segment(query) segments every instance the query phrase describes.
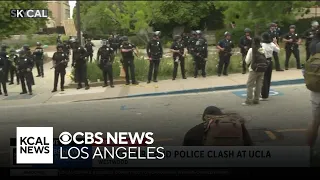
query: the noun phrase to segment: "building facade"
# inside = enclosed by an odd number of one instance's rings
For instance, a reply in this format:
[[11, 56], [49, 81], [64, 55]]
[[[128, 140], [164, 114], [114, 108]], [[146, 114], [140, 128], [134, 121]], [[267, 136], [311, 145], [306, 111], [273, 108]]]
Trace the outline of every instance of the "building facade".
[[70, 18], [70, 6], [68, 1], [46, 1], [48, 5], [48, 8], [51, 12], [52, 17], [48, 20], [47, 27], [51, 27], [53, 26], [55, 27], [60, 26], [64, 26], [64, 21]]

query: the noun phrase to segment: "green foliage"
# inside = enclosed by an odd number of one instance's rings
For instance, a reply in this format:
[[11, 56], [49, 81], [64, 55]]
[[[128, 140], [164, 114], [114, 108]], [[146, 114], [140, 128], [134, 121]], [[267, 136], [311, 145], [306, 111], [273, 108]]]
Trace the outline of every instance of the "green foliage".
[[177, 2], [171, 1], [154, 1], [156, 2], [152, 2], [154, 9], [154, 14], [155, 18], [153, 20], [154, 23], [170, 23], [172, 22], [178, 25], [186, 25], [189, 27], [198, 27], [200, 21], [208, 15], [211, 7], [213, 7], [213, 3], [209, 1], [205, 1], [200, 3], [196, 1], [175, 1]]
[[[101, 81], [103, 81], [103, 75], [101, 70], [98, 65], [98, 63], [95, 58], [93, 61], [93, 63], [87, 63], [87, 77], [90, 82], [97, 82], [98, 78]], [[119, 57], [116, 57], [114, 62], [113, 65], [113, 76], [114, 78], [118, 78], [120, 74], [120, 61]], [[72, 80], [73, 82], [75, 79], [75, 69], [72, 69], [72, 71], [70, 77]]]
[[[36, 45], [37, 42], [39, 42], [43, 45], [56, 45], [56, 39], [58, 35], [56, 34], [52, 34], [54, 35], [37, 35], [29, 37], [26, 38], [28, 39], [22, 40], [7, 40], [5, 41], [9, 41], [5, 43], [12, 48], [13, 48], [17, 49], [22, 47], [25, 44], [29, 44], [31, 47]], [[62, 35], [61, 39], [63, 40], [67, 40], [69, 37]]]
[[[149, 60], [142, 58], [135, 58], [134, 62], [135, 66], [135, 73], [137, 81], [146, 81], [148, 73], [149, 67]], [[173, 70], [173, 61], [172, 57], [162, 58], [159, 67], [158, 78], [159, 80], [170, 79], [172, 78]], [[214, 51], [210, 51], [206, 66], [206, 72], [208, 76], [217, 75], [218, 54]], [[231, 62], [228, 69], [230, 74], [235, 73], [242, 73], [242, 58], [241, 54], [234, 54], [231, 58]], [[92, 82], [96, 82], [98, 78], [101, 82], [103, 79], [101, 71], [97, 65], [97, 63], [88, 63], [88, 79]], [[185, 61], [185, 66], [186, 72], [188, 77], [193, 77], [194, 69], [192, 57], [188, 55]], [[120, 66], [119, 57], [117, 56], [113, 65], [113, 74], [115, 79], [119, 78], [120, 72]], [[279, 56], [281, 68], [284, 66], [285, 52], [282, 48]], [[305, 61], [305, 48], [302, 46], [300, 49], [301, 60]], [[288, 66], [295, 69], [295, 61], [292, 56]], [[178, 77], [181, 77], [180, 66], [178, 69]], [[72, 70], [71, 79], [74, 80], [74, 70]]]
[[10, 15], [10, 9], [47, 9], [47, 3], [40, 1], [1, 1], [0, 4], [0, 14], [2, 14], [0, 17], [1, 26], [0, 33], [0, 39], [2, 39], [10, 36], [10, 35], [29, 32], [34, 32], [38, 30], [40, 27], [46, 26], [45, 25], [47, 19], [43, 18], [11, 18]]
[[229, 23], [235, 20], [236, 26], [244, 28], [247, 27], [252, 27], [256, 35], [260, 34], [266, 28], [269, 23], [275, 20], [279, 21], [281, 26], [281, 22], [293, 22], [297, 16], [302, 16], [307, 13], [305, 9], [314, 5], [314, 2], [298, 1], [219, 1], [214, 3], [216, 7], [224, 9], [225, 22]]

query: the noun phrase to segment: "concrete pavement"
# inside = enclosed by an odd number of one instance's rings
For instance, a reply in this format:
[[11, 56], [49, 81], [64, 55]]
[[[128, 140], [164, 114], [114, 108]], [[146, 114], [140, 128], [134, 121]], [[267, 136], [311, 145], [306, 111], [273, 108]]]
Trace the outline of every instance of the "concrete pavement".
[[[24, 95], [20, 95], [21, 90], [21, 86], [13, 85], [8, 86], [9, 97], [0, 96], [0, 106], [22, 106], [36, 104], [64, 102], [79, 101], [96, 99], [117, 98], [153, 96], [176, 94], [208, 92], [233, 89], [244, 88], [248, 75], [236, 74], [232, 74], [228, 76], [216, 77], [218, 76], [212, 76], [204, 78], [196, 78], [190, 77], [186, 80], [182, 79], [176, 79], [175, 81], [169, 80], [163, 80], [156, 83], [147, 84], [146, 82], [140, 82], [140, 84], [136, 86], [117, 85], [113, 88], [92, 87], [90, 90], [86, 91], [85, 90], [67, 89], [63, 92], [51, 93], [53, 86], [53, 82], [54, 70], [49, 68], [52, 67], [52, 63], [50, 62], [44, 65], [45, 77], [43, 78], [39, 78], [35, 77], [36, 85], [33, 86], [34, 92], [34, 96]], [[300, 70], [291, 69], [291, 70], [283, 72], [278, 72], [274, 71], [272, 77], [272, 86], [281, 85], [303, 83], [302, 75]], [[70, 73], [71, 75], [71, 67], [67, 67], [66, 85], [71, 82]], [[94, 42], [96, 44], [95, 51], [100, 47], [100, 43]], [[52, 56], [53, 52], [47, 52], [48, 56]], [[36, 76], [36, 68], [32, 71]]]
[[[63, 92], [51, 93], [53, 85], [53, 70], [47, 70], [51, 67], [51, 63], [45, 64], [46, 73], [44, 78], [36, 78], [36, 84], [34, 87], [34, 95], [30, 96], [24, 95], [22, 96], [18, 94], [21, 90], [21, 86], [13, 85], [9, 86], [9, 97], [0, 96], [0, 106], [30, 105], [31, 104], [47, 103], [66, 102], [87, 100], [98, 99], [113, 98], [134, 97], [149, 96], [162, 95], [205, 92], [243, 88], [245, 88], [245, 84], [247, 80], [248, 74], [232, 74], [228, 76], [216, 77], [218, 76], [212, 76], [204, 78], [194, 78], [190, 77], [187, 79], [178, 79], [174, 81], [170, 80], [164, 80], [154, 83], [147, 84], [146, 82], [142, 82], [138, 85], [132, 85], [128, 86], [124, 85], [118, 85], [114, 88], [106, 87], [108, 88], [97, 87], [93, 87], [87, 91], [83, 89], [79, 90], [73, 89], [67, 89]], [[283, 72], [278, 72], [274, 71], [272, 77], [272, 84], [277, 85], [296, 84], [303, 83], [302, 75], [300, 70], [291, 69], [291, 70]], [[72, 80], [67, 76], [66, 79], [66, 84]], [[69, 66], [67, 74], [71, 72], [71, 68]]]
[[[311, 110], [309, 96], [309, 91], [302, 85], [293, 85], [291, 86], [283, 86], [273, 87], [273, 90], [279, 92], [277, 96], [271, 96], [269, 100], [255, 106], [240, 106], [244, 99], [238, 96], [232, 91], [224, 91], [195, 94], [189, 94], [160, 97], [152, 97], [125, 99], [93, 101], [87, 102], [46, 104], [42, 104], [20, 107], [0, 107], [1, 123], [0, 130], [1, 134], [0, 139], [1, 144], [0, 149], [4, 156], [9, 157], [9, 137], [15, 137], [15, 127], [19, 126], [24, 127], [43, 126], [54, 127], [55, 137], [62, 131], [76, 132], [77, 131], [100, 131], [104, 132], [123, 131], [150, 131], [155, 133], [156, 145], [181, 145], [185, 133], [192, 127], [200, 123], [203, 110], [208, 106], [215, 105], [227, 112], [238, 112], [247, 119], [247, 127], [256, 145], [277, 146], [281, 145], [288, 146], [301, 146], [306, 145], [305, 130], [311, 119]], [[3, 164], [8, 158], [1, 158]], [[318, 140], [317, 149], [320, 145]]]

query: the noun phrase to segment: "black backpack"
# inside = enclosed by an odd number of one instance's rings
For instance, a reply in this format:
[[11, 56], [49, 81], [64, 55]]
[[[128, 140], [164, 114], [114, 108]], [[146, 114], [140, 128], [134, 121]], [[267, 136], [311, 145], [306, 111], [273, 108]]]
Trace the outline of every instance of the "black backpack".
[[258, 51], [255, 55], [253, 54], [252, 62], [253, 60], [251, 67], [253, 71], [258, 72], [266, 72], [267, 69], [269, 65], [269, 63], [266, 57], [265, 58], [265, 54]]

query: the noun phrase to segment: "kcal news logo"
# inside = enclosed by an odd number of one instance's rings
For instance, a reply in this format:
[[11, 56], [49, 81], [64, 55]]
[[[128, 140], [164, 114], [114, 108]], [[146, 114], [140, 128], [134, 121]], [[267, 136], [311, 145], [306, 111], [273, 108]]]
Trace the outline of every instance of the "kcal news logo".
[[16, 152], [16, 163], [19, 164], [53, 164], [53, 127], [17, 127], [16, 130], [16, 139], [17, 143]]
[[48, 18], [48, 9], [11, 9], [10, 12], [10, 16], [13, 18]]

